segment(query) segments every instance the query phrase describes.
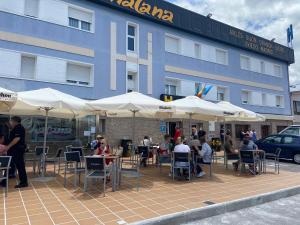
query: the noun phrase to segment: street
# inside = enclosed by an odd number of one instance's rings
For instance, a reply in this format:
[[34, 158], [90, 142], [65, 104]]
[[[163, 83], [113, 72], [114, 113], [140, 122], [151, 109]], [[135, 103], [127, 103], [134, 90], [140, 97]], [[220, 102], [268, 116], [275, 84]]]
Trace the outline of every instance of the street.
[[[237, 225], [270, 225], [268, 224], [277, 225], [296, 225], [300, 224], [300, 195], [296, 195], [291, 197], [282, 199], [275, 201], [252, 207], [216, 216], [193, 222], [184, 225], [220, 225], [224, 224]], [[294, 172], [300, 172], [300, 166], [292, 163], [282, 163], [282, 161], [280, 165], [282, 170], [286, 170]]]

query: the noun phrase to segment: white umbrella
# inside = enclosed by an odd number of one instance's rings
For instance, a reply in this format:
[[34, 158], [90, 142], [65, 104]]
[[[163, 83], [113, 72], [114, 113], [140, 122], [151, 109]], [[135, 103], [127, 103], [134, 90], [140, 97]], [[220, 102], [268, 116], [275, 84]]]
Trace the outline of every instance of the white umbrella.
[[224, 111], [230, 112], [233, 114], [225, 116], [225, 121], [249, 121], [253, 122], [257, 121], [257, 122], [261, 121], [265, 121], [265, 117], [262, 115], [246, 109], [242, 108], [231, 103], [226, 101], [222, 101], [216, 104], [221, 107]]
[[0, 87], [0, 112], [6, 112], [10, 111], [10, 110], [15, 104], [17, 100], [17, 93], [14, 92]]
[[215, 121], [224, 118], [224, 110], [220, 107], [214, 103], [204, 100], [196, 96], [187, 96], [187, 97], [167, 103], [167, 104], [176, 108], [176, 112], [171, 116], [174, 118], [188, 118], [189, 120], [189, 125], [191, 129], [191, 120], [194, 119], [208, 121]]
[[10, 112], [13, 114], [24, 115], [45, 115], [45, 126], [43, 148], [43, 152], [42, 165], [43, 163], [42, 177], [46, 176], [45, 175], [45, 152], [47, 140], [48, 122], [48, 116], [71, 118], [78, 117], [82, 116], [87, 115], [90, 109], [86, 104], [86, 101], [81, 99], [50, 88], [45, 88], [36, 90], [20, 92], [18, 94], [18, 100], [17, 102]]
[[88, 105], [92, 107], [96, 111], [105, 111], [107, 116], [118, 117], [128, 117], [132, 116], [133, 121], [132, 134], [132, 140], [134, 144], [135, 128], [135, 117], [150, 117], [148, 118], [162, 117], [164, 113], [168, 113], [172, 111], [172, 108], [165, 103], [159, 100], [137, 92], [132, 92], [116, 96], [105, 98], [98, 100], [89, 102]]

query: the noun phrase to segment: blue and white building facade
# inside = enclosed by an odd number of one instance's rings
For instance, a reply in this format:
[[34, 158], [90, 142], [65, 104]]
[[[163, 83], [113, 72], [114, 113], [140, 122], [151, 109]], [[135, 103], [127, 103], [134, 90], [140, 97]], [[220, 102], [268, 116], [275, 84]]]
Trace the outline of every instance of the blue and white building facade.
[[179, 96], [194, 95], [197, 88], [208, 84], [214, 86], [204, 99], [215, 101], [225, 100], [250, 110], [266, 115], [270, 121], [261, 126], [270, 126], [270, 133], [276, 129], [270, 122], [271, 120], [281, 126], [287, 125], [291, 119], [291, 105], [289, 91], [289, 65], [294, 63], [293, 50], [283, 46], [186, 10], [163, 1], [141, 0], [126, 1], [122, 0], [0, 0], [0, 87], [20, 91], [49, 87], [86, 99], [96, 99], [125, 93], [129, 91], [138, 91], [156, 98], [168, 98]]

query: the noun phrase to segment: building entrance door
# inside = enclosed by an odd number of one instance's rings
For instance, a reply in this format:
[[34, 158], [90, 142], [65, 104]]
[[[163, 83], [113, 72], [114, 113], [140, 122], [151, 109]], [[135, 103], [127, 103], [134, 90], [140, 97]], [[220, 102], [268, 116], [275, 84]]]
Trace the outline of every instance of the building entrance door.
[[261, 137], [264, 138], [270, 135], [270, 125], [262, 125], [261, 128]]

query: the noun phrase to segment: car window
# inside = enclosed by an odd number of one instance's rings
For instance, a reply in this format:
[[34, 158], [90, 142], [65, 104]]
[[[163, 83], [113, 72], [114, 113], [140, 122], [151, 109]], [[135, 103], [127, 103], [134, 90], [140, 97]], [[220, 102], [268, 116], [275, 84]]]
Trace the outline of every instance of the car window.
[[274, 144], [280, 144], [281, 142], [281, 136], [270, 136], [272, 137], [268, 137], [264, 139], [263, 143]]
[[296, 135], [300, 135], [300, 127], [290, 127], [281, 132], [281, 134], [287, 134]]
[[293, 144], [298, 143], [298, 142], [297, 138], [291, 136], [287, 136], [283, 138], [283, 144]]

